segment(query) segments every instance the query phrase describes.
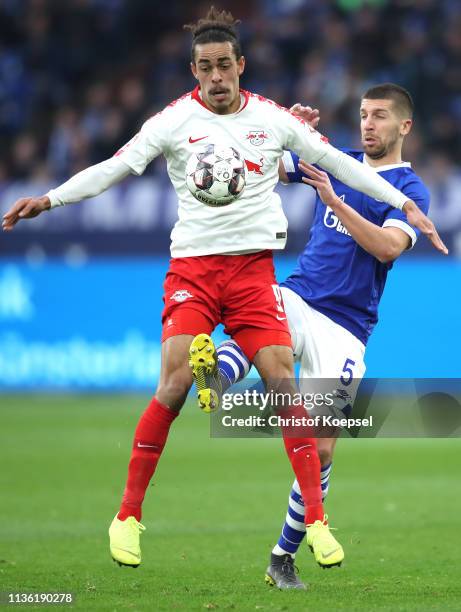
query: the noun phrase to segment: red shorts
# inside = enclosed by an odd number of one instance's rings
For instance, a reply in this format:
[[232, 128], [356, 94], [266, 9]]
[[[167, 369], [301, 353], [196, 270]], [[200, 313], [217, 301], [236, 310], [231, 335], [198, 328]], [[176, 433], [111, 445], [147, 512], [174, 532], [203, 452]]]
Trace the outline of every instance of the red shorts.
[[172, 336], [184, 334], [196, 335], [200, 333], [211, 333], [218, 323], [224, 323], [225, 333], [234, 338], [251, 361], [260, 348], [272, 345], [281, 345], [291, 347], [291, 340], [286, 319], [280, 288], [276, 282], [271, 251], [263, 251], [254, 254], [238, 255], [217, 255], [177, 258], [172, 259], [164, 283], [164, 309], [162, 315], [163, 332], [162, 341]]

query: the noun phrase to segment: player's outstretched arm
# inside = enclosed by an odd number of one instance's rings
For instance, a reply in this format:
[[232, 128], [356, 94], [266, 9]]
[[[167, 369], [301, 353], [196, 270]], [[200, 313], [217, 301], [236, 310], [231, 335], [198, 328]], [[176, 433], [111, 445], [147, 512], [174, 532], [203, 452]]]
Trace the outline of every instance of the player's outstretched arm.
[[32, 218], [51, 208], [86, 199], [98, 195], [130, 174], [130, 167], [120, 159], [116, 157], [111, 158], [82, 171], [57, 188], [40, 197], [28, 197], [17, 200], [9, 210], [3, 216], [2, 225], [3, 231], [11, 231], [19, 220]]
[[411, 241], [409, 236], [401, 229], [393, 227], [381, 227], [367, 220], [345, 202], [337, 196], [331, 184], [328, 174], [300, 160], [299, 165], [300, 170], [306, 175], [301, 178], [303, 182], [315, 188], [322, 202], [330, 208], [355, 240], [363, 249], [383, 263], [389, 263], [398, 258], [402, 252], [408, 248]]
[[42, 212], [50, 209], [51, 205], [49, 197], [45, 195], [40, 197], [31, 197], [21, 198], [15, 202], [11, 208], [4, 214], [2, 222], [2, 227], [4, 231], [11, 231], [16, 223], [21, 219], [33, 218], [37, 216]]
[[[300, 160], [299, 167], [306, 176], [302, 180], [316, 189], [319, 196], [326, 206], [330, 207], [359, 245], [382, 262], [390, 262], [397, 258], [408, 246], [408, 238], [403, 231], [392, 228], [382, 228], [365, 219], [356, 211], [342, 201], [336, 194], [333, 189], [327, 173], [323, 172], [312, 165]], [[433, 224], [411, 199], [405, 203], [404, 208], [409, 208], [406, 212], [408, 223], [417, 228], [429, 238], [434, 247], [446, 255], [448, 251], [438, 235]], [[422, 229], [422, 225], [427, 228], [426, 232]]]
[[280, 124], [284, 129], [284, 148], [292, 150], [309, 163], [316, 164], [353, 189], [364, 193], [376, 200], [385, 202], [403, 211], [407, 218], [409, 224], [415, 227], [428, 238], [434, 247], [443, 254], [447, 254], [448, 250], [440, 238], [434, 225], [416, 204], [368, 166], [328, 144], [326, 140], [310, 126], [306, 131], [305, 122], [301, 119], [296, 120], [291, 113], [283, 115], [279, 113]]
[[402, 210], [407, 217], [408, 223], [416, 228], [429, 239], [433, 246], [444, 255], [448, 254], [448, 250], [439, 235], [433, 223], [418, 207], [415, 202], [411, 200], [370, 168], [348, 155], [328, 145], [325, 149], [325, 154], [315, 163], [329, 172], [339, 180], [352, 188], [365, 193], [375, 199], [386, 202], [395, 207]]

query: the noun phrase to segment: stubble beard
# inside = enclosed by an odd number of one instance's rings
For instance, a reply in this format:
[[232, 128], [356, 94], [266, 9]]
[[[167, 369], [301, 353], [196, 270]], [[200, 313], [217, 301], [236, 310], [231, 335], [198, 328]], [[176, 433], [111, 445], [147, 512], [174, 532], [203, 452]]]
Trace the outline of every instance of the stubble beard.
[[393, 152], [397, 145], [398, 139], [394, 139], [387, 144], [388, 145], [380, 143], [379, 148], [368, 147], [367, 145], [364, 145], [364, 151], [369, 158], [375, 160], [379, 160]]
[[373, 160], [377, 160], [381, 159], [386, 156], [387, 152], [388, 154], [388, 148], [384, 145], [380, 145], [382, 146], [378, 149], [374, 149], [365, 145], [364, 150], [367, 156]]

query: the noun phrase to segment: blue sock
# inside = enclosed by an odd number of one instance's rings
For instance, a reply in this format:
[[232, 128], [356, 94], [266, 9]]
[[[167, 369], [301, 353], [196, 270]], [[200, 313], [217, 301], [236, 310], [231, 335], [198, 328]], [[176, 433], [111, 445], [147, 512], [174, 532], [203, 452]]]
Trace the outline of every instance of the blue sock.
[[216, 351], [218, 355], [218, 367], [222, 384], [222, 391], [225, 392], [229, 387], [243, 379], [247, 376], [251, 367], [251, 363], [245, 355], [239, 346], [234, 340], [230, 339], [220, 344]]
[[[272, 551], [273, 554], [282, 555], [289, 553], [293, 558], [297, 552], [306, 533], [305, 516], [305, 508], [298, 483], [295, 479], [289, 498], [289, 502], [288, 509], [280, 538]], [[329, 485], [329, 481], [332, 465], [331, 463], [321, 467], [321, 475], [322, 501], [324, 501], [328, 491]]]

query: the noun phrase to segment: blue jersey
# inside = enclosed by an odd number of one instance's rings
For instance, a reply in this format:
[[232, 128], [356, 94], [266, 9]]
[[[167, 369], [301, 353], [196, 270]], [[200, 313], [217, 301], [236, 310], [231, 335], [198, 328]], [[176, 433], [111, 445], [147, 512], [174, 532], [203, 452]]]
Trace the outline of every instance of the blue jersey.
[[[365, 345], [378, 320], [378, 305], [383, 292], [388, 272], [393, 264], [383, 264], [359, 246], [334, 214], [317, 196], [312, 225], [308, 242], [298, 261], [297, 266], [293, 272], [281, 285], [290, 288], [314, 308], [348, 330]], [[405, 214], [387, 204], [376, 200], [347, 186], [330, 175], [332, 186], [337, 195], [366, 219], [379, 226], [391, 226], [398, 227], [407, 233], [413, 246], [420, 232], [407, 223]], [[426, 214], [429, 207], [429, 193], [424, 184], [407, 163], [379, 167], [379, 174], [415, 202]], [[291, 152], [285, 152], [283, 162], [290, 182], [301, 182], [303, 174], [298, 167], [298, 156]], [[348, 150], [344, 152], [363, 162], [363, 152]]]

